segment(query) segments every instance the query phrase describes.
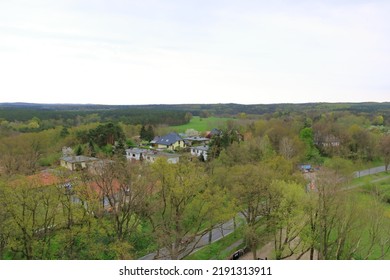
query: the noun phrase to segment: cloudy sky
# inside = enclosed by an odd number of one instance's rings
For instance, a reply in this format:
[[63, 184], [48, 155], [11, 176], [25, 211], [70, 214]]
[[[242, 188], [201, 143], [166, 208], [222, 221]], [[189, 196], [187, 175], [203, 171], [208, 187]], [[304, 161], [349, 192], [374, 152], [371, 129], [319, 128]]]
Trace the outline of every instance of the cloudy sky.
[[390, 1], [386, 0], [311, 0], [272, 0], [141, 0], [0, 0], [0, 102], [135, 104], [232, 103], [251, 104], [274, 103], [390, 101]]

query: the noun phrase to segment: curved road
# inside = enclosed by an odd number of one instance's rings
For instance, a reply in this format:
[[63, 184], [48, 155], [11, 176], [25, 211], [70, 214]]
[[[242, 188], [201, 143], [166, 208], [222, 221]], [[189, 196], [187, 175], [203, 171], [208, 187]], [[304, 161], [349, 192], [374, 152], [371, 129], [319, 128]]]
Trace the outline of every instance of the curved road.
[[355, 177], [359, 178], [365, 176], [376, 174], [376, 173], [385, 172], [385, 166], [378, 166], [380, 167], [376, 167], [364, 170], [354, 172], [355, 176]]

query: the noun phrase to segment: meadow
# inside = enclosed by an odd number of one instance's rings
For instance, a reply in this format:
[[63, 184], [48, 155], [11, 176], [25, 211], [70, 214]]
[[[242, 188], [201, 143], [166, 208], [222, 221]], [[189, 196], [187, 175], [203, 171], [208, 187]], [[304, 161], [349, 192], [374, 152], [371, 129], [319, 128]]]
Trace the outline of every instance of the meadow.
[[[379, 230], [386, 231], [390, 225], [390, 175], [387, 173], [381, 173], [375, 175], [367, 176], [367, 178], [354, 180], [355, 182], [359, 182], [360, 187], [357, 188], [352, 191], [355, 196], [356, 201], [358, 201], [366, 208], [369, 219], [369, 209], [375, 205], [375, 201], [377, 201], [382, 209], [384, 215], [382, 219], [378, 219]], [[355, 255], [356, 259], [366, 258], [371, 243], [370, 242], [373, 233], [372, 229], [366, 228], [361, 237], [361, 245]], [[377, 244], [373, 245], [372, 252], [368, 257], [368, 259], [390, 259], [389, 239], [379, 241], [383, 244], [383, 248]], [[377, 219], [379, 217], [370, 217], [373, 219]]]
[[226, 122], [229, 120], [233, 120], [233, 118], [223, 117], [215, 117], [201, 118], [198, 116], [193, 116], [189, 123], [182, 125], [174, 126], [170, 126], [171, 130], [179, 133], [183, 133], [188, 129], [193, 129], [200, 132], [209, 131], [210, 131], [214, 128], [216, 128], [220, 129], [226, 126]]

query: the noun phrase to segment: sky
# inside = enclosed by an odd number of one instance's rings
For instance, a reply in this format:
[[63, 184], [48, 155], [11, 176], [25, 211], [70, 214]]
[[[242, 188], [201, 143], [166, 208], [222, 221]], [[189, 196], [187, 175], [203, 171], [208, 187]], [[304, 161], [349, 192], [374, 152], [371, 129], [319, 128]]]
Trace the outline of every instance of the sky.
[[89, 0], [0, 0], [0, 102], [132, 104], [238, 103], [243, 104], [264, 104], [277, 103], [390, 101], [390, 0], [296, 0], [292, 1], [268, 0]]

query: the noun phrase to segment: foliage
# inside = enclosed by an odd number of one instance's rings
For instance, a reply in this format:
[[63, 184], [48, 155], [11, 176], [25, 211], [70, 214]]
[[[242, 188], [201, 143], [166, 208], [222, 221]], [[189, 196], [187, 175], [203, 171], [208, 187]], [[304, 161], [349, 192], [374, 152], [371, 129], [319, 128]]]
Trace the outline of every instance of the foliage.
[[213, 228], [215, 224], [227, 220], [228, 210], [223, 192], [212, 185], [208, 184], [207, 175], [203, 172], [201, 167], [190, 162], [186, 162], [177, 164], [169, 164], [165, 159], [159, 159], [153, 166], [153, 170], [156, 177], [158, 189], [154, 199], [155, 208], [152, 219], [155, 230], [155, 238], [161, 248], [165, 248], [170, 259], [181, 259], [187, 256], [195, 249], [201, 238]]
[[390, 163], [390, 135], [384, 135], [380, 141], [379, 146], [379, 148], [380, 152], [383, 157], [386, 171], [388, 170], [388, 167]]
[[[243, 105], [233, 104], [123, 107], [74, 105], [70, 107], [60, 105], [0, 108], [0, 169], [0, 246], [0, 257], [11, 259], [129, 259], [141, 256], [149, 251], [160, 249], [160, 255], [168, 254], [170, 258], [182, 258], [192, 252], [200, 237], [240, 212], [246, 221], [241, 233], [253, 253], [263, 242], [262, 237], [273, 235], [275, 258], [280, 259], [308, 252], [314, 259], [316, 251], [321, 259], [369, 259], [388, 258], [390, 249], [389, 228], [389, 189], [381, 183], [372, 184], [361, 192], [343, 189], [352, 172], [383, 160], [385, 165], [389, 165], [387, 127], [390, 118], [388, 103], [375, 104], [317, 104]], [[139, 137], [150, 141], [155, 133], [187, 130], [194, 135], [214, 128], [222, 129], [223, 133], [213, 138], [210, 144], [210, 162], [190, 161], [183, 155], [178, 166], [162, 161], [149, 165], [127, 163], [123, 157], [124, 149], [139, 142]], [[101, 158], [111, 157], [111, 161], [100, 161], [87, 171], [71, 174], [59, 168], [52, 171], [59, 178], [58, 182], [48, 185], [32, 179], [45, 168], [55, 169], [63, 146], [71, 146], [76, 153]], [[313, 190], [305, 194], [303, 186], [307, 183], [297, 169], [296, 164], [305, 162], [324, 163], [320, 170], [303, 175], [313, 180]], [[183, 126], [173, 128], [166, 125], [187, 123]], [[213, 117], [222, 114], [227, 118]], [[197, 117], [202, 112], [204, 119]], [[221, 247], [211, 251], [221, 251]]]
[[140, 132], [140, 136], [141, 140], [144, 140], [150, 142], [154, 137], [155, 136], [153, 128], [151, 125], [148, 125], [147, 129], [144, 125], [141, 128]]

